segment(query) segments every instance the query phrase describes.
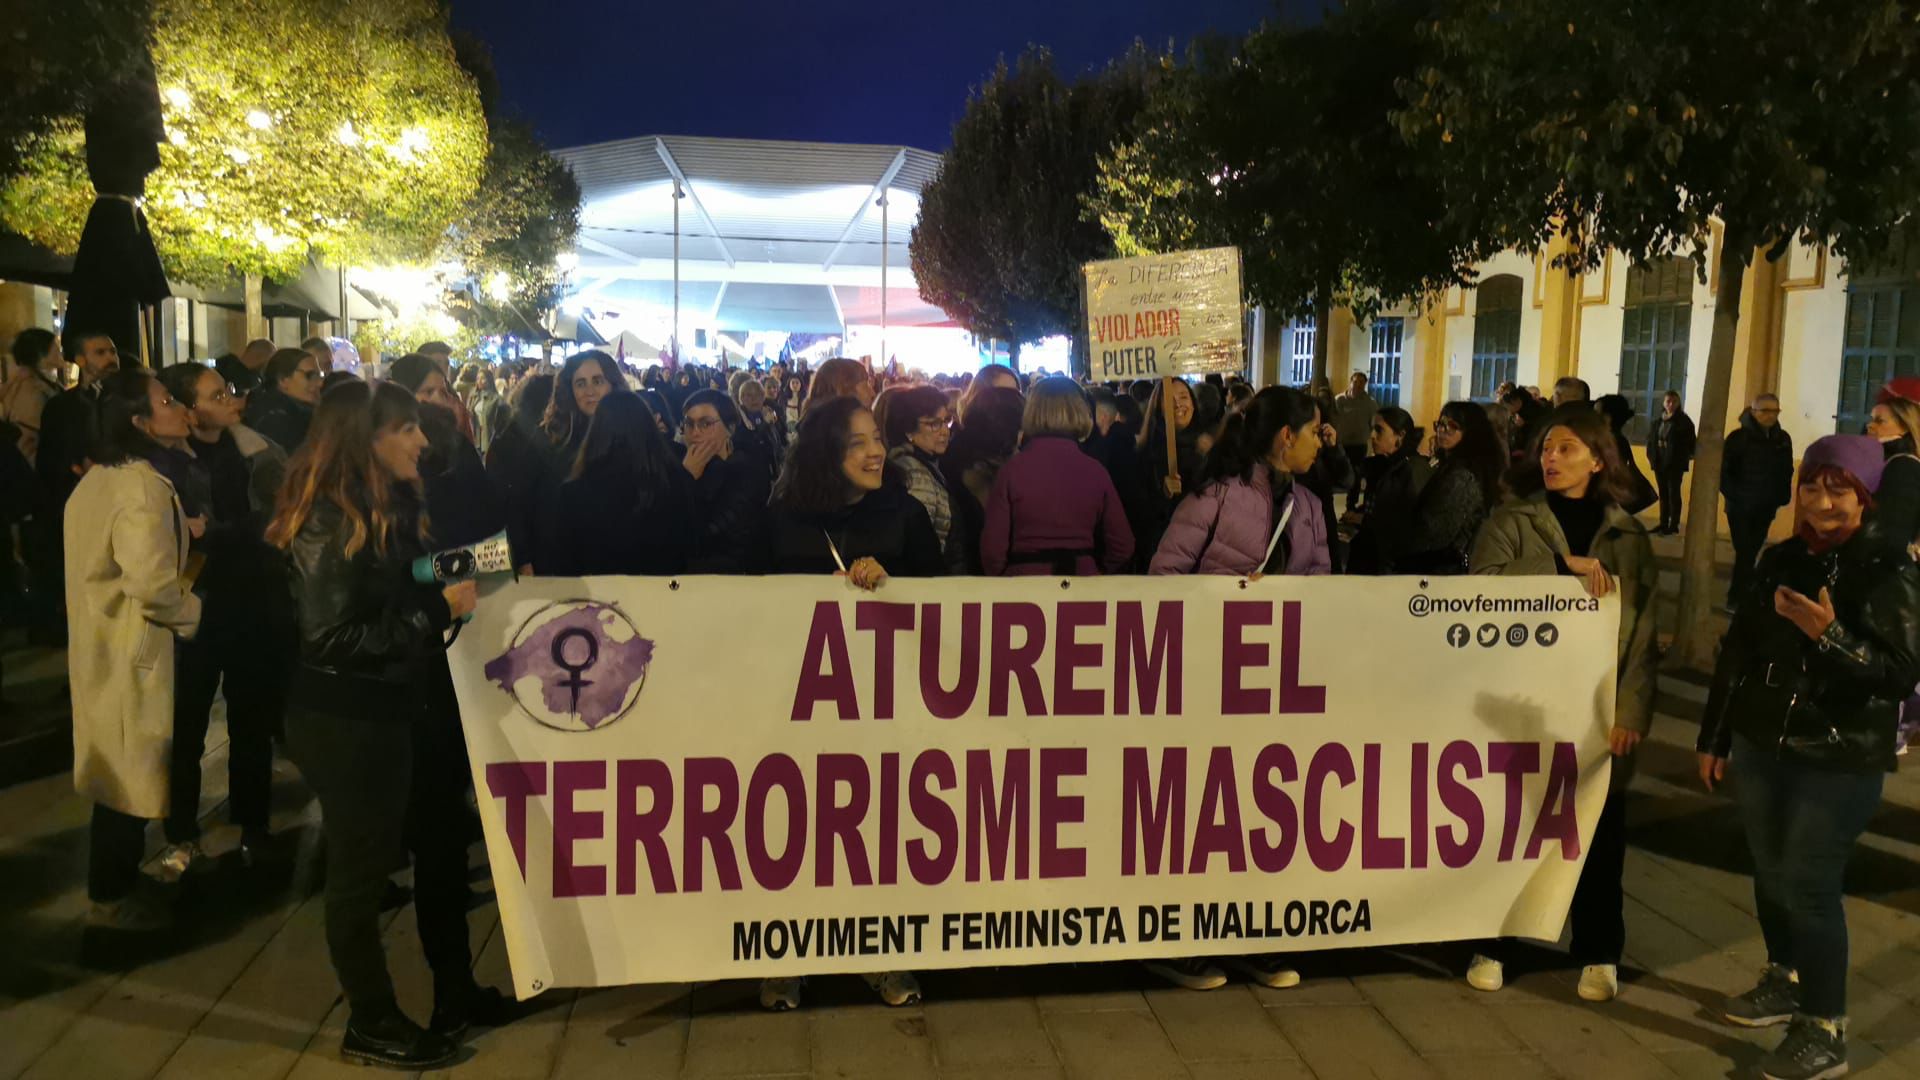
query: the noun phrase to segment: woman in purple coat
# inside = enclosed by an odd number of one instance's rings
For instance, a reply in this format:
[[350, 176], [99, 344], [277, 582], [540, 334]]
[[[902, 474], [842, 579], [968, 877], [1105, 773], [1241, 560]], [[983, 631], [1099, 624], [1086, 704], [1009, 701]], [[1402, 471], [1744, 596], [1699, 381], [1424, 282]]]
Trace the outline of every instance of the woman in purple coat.
[[1332, 567], [1321, 501], [1294, 480], [1312, 467], [1321, 447], [1324, 421], [1312, 397], [1294, 388], [1272, 387], [1260, 391], [1243, 411], [1231, 416], [1205, 461], [1198, 490], [1179, 503], [1151, 561], [1150, 574], [1200, 573], [1258, 577], [1269, 572], [1296, 575], [1330, 574]]
[[986, 505], [980, 545], [981, 565], [988, 576], [1052, 575], [1077, 576], [1112, 573], [1126, 566], [1136, 543], [1119, 497], [1105, 468], [1079, 448], [1093, 428], [1091, 408], [1083, 392], [1071, 379], [1057, 376], [1039, 380], [1030, 391], [1022, 417], [1022, 449], [999, 470]]

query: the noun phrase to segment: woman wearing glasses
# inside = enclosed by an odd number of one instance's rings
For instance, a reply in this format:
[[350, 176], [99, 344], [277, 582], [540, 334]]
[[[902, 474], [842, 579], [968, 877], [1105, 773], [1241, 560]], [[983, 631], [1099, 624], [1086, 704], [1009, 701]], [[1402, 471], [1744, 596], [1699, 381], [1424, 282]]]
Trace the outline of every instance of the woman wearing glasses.
[[695, 392], [687, 398], [679, 432], [685, 449], [682, 466], [689, 479], [693, 514], [693, 540], [687, 568], [692, 573], [765, 573], [767, 555], [766, 506], [771, 486], [767, 469], [759, 454], [739, 449], [734, 442], [744, 427], [733, 400], [721, 391], [709, 389]]
[[926, 510], [941, 544], [947, 574], [964, 575], [968, 565], [966, 530], [957, 524], [953, 495], [941, 464], [952, 442], [952, 415], [945, 392], [928, 384], [891, 391], [882, 424], [889, 460], [898, 466], [905, 477], [908, 491]]
[[1478, 530], [1500, 499], [1501, 477], [1507, 465], [1507, 455], [1484, 409], [1471, 401], [1448, 402], [1433, 426], [1436, 470], [1422, 490], [1410, 526], [1402, 536], [1395, 568], [1403, 574], [1465, 574], [1468, 554]]
[[275, 443], [290, 455], [304, 442], [321, 390], [322, 375], [313, 355], [303, 350], [288, 348], [274, 352], [263, 369], [261, 385], [248, 394], [245, 416], [248, 425]]
[[240, 422], [240, 406], [223, 377], [211, 368], [182, 363], [161, 371], [160, 380], [174, 400], [191, 411], [190, 446], [212, 481], [208, 523], [199, 548], [207, 558], [196, 584], [205, 601], [200, 633], [177, 647], [175, 712], [166, 836], [169, 846], [161, 861], [169, 877], [209, 867], [200, 850], [201, 763], [215, 690], [223, 684], [229, 736], [228, 815], [241, 830], [240, 859], [250, 867], [264, 852], [268, 834], [273, 737], [279, 733], [297, 647], [295, 616], [282, 559], [262, 536], [287, 466], [287, 456], [277, 445]]

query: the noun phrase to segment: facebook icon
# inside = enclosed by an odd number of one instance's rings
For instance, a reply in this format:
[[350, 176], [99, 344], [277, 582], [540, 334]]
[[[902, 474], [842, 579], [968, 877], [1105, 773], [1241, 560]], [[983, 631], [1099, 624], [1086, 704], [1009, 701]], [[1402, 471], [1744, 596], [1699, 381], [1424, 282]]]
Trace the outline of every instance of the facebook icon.
[[1449, 644], [1456, 648], [1463, 648], [1467, 646], [1471, 637], [1468, 627], [1464, 624], [1456, 623], [1447, 630], [1447, 639]]

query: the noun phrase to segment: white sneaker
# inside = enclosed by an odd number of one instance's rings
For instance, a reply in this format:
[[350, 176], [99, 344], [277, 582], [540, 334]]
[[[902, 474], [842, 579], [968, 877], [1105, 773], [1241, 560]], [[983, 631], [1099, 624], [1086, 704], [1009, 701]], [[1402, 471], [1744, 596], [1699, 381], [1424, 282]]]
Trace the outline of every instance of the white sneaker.
[[1240, 971], [1259, 984], [1274, 989], [1283, 989], [1297, 986], [1301, 981], [1300, 973], [1286, 962], [1286, 954], [1231, 955], [1223, 960], [1226, 965]]
[[764, 978], [761, 983], [760, 1000], [763, 1008], [773, 1011], [787, 1011], [795, 1009], [800, 1005], [803, 979], [799, 977]]
[[1585, 1001], [1602, 1002], [1612, 1000], [1618, 993], [1617, 965], [1612, 964], [1598, 964], [1584, 966], [1577, 988], [1578, 996]]
[[898, 971], [863, 975], [863, 977], [871, 989], [875, 991], [888, 1006], [897, 1007], [919, 1003], [923, 994], [913, 972]]
[[1472, 958], [1466, 976], [1467, 981], [1473, 988], [1486, 992], [1496, 992], [1503, 988], [1504, 980], [1504, 968], [1502, 962], [1482, 954], [1475, 954]]

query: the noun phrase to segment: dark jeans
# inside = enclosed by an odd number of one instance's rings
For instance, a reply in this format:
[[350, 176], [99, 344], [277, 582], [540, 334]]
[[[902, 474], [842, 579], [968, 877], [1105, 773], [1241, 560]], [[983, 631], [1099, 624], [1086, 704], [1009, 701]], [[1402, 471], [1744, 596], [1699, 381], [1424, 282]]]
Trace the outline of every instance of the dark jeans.
[[1747, 506], [1729, 501], [1726, 510], [1734, 553], [1729, 599], [1729, 603], [1735, 603], [1742, 597], [1749, 586], [1759, 556], [1765, 545], [1769, 529], [1776, 513], [1776, 508]]
[[1884, 775], [1880, 772], [1851, 773], [1818, 769], [1778, 757], [1769, 749], [1736, 736], [1730, 770], [1753, 860], [1756, 907], [1770, 961], [1798, 971], [1802, 1012], [1828, 1020], [1845, 1016], [1849, 945], [1842, 900], [1844, 871], [1855, 844], [1880, 804]]
[[170, 812], [164, 827], [169, 844], [199, 840], [198, 811], [202, 784], [201, 763], [213, 699], [223, 680], [229, 739], [229, 815], [232, 822], [244, 829], [264, 829], [268, 823], [274, 736], [280, 731], [291, 670], [290, 641], [283, 642], [259, 627], [246, 634], [230, 632], [177, 644], [174, 735], [170, 775]]
[[1660, 527], [1677, 531], [1681, 526], [1684, 481], [1687, 473], [1686, 466], [1666, 467], [1656, 470], [1657, 492], [1660, 510]]
[[1362, 467], [1369, 453], [1367, 444], [1363, 443], [1358, 445], [1346, 445], [1341, 448], [1354, 469], [1354, 479], [1346, 494], [1345, 509], [1353, 510], [1361, 492]]
[[133, 891], [138, 881], [144, 848], [147, 820], [129, 815], [96, 803], [93, 808], [89, 834], [88, 871], [88, 898], [99, 903], [121, 900]]
[[409, 703], [380, 715], [342, 716], [295, 709], [287, 719], [287, 750], [320, 801], [326, 837], [326, 931], [330, 957], [351, 1008], [357, 1014], [381, 1015], [395, 1009], [394, 991], [380, 936], [379, 913], [383, 891], [404, 847], [412, 851], [415, 870], [414, 903], [420, 941], [437, 986], [471, 984], [470, 957], [466, 919], [466, 839], [458, 793], [459, 780], [436, 745], [442, 734]]

